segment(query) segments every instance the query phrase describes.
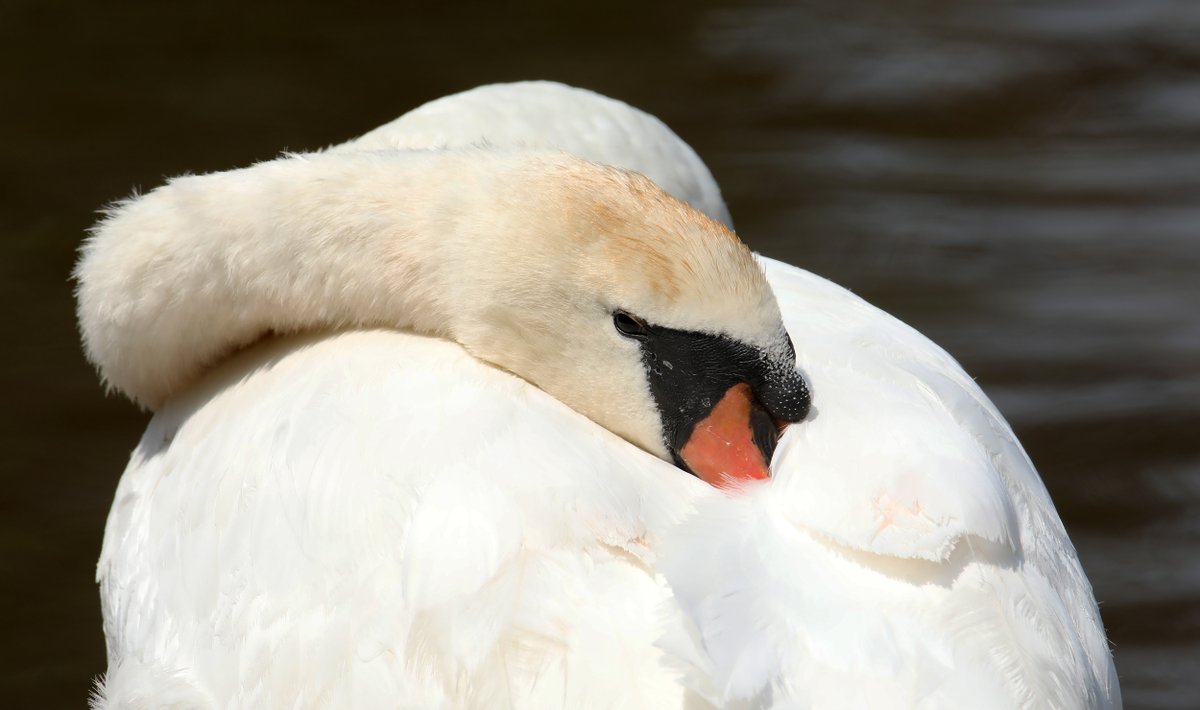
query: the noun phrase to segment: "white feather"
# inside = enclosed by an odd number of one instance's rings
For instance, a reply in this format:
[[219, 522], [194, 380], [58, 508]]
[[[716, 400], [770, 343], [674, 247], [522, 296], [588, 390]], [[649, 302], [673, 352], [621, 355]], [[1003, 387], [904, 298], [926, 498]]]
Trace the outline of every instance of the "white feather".
[[[659, 605], [669, 594], [653, 573], [651, 543], [685, 513], [694, 495], [711, 495], [704, 485], [604, 430], [518, 378], [495, 371], [445, 341], [382, 331], [279, 341], [242, 355], [156, 415], [121, 482], [99, 565], [113, 668], [118, 677], [125, 664], [188, 680], [222, 707], [282, 707], [315, 702], [345, 707], [530, 706], [547, 697], [571, 707], [645, 706], [680, 707], [684, 691], [661, 666]], [[109, 703], [122, 707], [110, 684]]]
[[715, 180], [697, 154], [659, 119], [620, 101], [585, 90], [553, 82], [533, 81], [483, 86], [428, 103], [356, 139], [334, 147], [331, 151], [363, 151], [409, 149], [432, 149], [475, 145], [560, 150], [597, 162], [636, 170], [648, 176], [667, 192], [732, 228], [732, 222]]
[[700, 634], [708, 661], [694, 671], [717, 705], [748, 698], [797, 707], [1121, 707], [1117, 679], [1089, 584], [1043, 486], [1007, 425], [975, 384], [948, 355], [917, 332], [825, 280], [776, 261], [762, 259], [815, 395], [813, 420], [789, 428], [776, 453], [771, 484], [740, 498], [708, 498], [694, 516], [670, 534], [657, 565]]
[[[717, 492], [590, 421], [525, 381], [484, 364], [452, 342], [386, 330], [278, 338], [224, 363], [156, 413], [118, 487], [98, 568], [110, 664], [98, 707], [815, 707], [1120, 707], [1119, 688], [1091, 590], [1045, 489], [1004, 420], [952, 358], [919, 334], [837, 286], [798, 269], [762, 259], [801, 364], [814, 390], [815, 417], [788, 430], [777, 453], [772, 483], [731, 497]], [[711, 176], [687, 146], [652, 117], [588, 92], [540, 83], [485, 88], [435, 102], [338, 150], [439, 147], [476, 143], [554, 147], [643, 172], [718, 219], [728, 219]]]

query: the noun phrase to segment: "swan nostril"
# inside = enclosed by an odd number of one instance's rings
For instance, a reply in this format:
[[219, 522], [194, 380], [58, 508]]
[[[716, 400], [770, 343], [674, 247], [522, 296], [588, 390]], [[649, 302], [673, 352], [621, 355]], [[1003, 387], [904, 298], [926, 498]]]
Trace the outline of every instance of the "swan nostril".
[[755, 388], [755, 393], [759, 400], [775, 420], [791, 423], [803, 421], [807, 416], [811, 406], [811, 394], [802, 376], [795, 370], [788, 370], [782, 379], [766, 377]]

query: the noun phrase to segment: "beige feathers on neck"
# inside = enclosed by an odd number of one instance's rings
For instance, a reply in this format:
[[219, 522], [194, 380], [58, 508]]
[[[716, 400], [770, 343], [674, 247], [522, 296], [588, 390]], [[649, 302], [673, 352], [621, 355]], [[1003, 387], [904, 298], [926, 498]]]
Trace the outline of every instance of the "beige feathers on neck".
[[147, 407], [158, 408], [224, 356], [268, 334], [353, 327], [387, 327], [452, 338], [480, 358], [522, 376], [623, 436], [661, 455], [653, 409], [643, 378], [635, 377], [636, 352], [611, 331], [610, 312], [618, 307], [671, 327], [728, 334], [753, 343], [769, 343], [782, 329], [775, 301], [751, 253], [728, 229], [666, 194], [642, 176], [559, 154], [472, 149], [301, 155], [218, 174], [178, 178], [152, 192], [116, 205], [84, 245], [77, 271], [80, 324], [87, 352], [109, 385]]

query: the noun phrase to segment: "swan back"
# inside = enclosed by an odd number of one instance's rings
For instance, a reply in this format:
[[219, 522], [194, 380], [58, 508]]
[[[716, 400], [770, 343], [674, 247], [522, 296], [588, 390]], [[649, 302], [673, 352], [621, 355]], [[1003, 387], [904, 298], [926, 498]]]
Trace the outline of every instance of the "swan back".
[[696, 152], [659, 119], [625, 103], [593, 92], [550, 81], [529, 81], [484, 86], [435, 100], [357, 138], [329, 149], [335, 151], [456, 148], [478, 146], [562, 151], [595, 162], [641, 172], [672, 196], [682, 200], [731, 228], [733, 223], [715, 180]]

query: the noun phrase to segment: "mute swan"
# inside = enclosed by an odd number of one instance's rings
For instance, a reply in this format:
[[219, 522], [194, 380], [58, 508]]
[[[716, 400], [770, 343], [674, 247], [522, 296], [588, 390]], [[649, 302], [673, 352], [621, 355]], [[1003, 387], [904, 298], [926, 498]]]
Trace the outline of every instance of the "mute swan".
[[[913, 330], [827, 281], [767, 258], [754, 259], [718, 221], [729, 221], [715, 184], [693, 152], [654, 118], [610, 99], [554, 83], [489, 86], [435, 102], [342, 147], [220, 174], [182, 178], [117, 206], [86, 243], [78, 269], [80, 322], [87, 352], [108, 384], [156, 411], [117, 489], [98, 569], [110, 659], [97, 707], [1120, 707], [1119, 687], [1092, 593], [1046, 491], [1003, 419], [953, 359]], [[715, 220], [672, 200], [646, 179], [546, 150], [553, 148], [646, 174]], [[769, 419], [800, 421], [808, 411], [809, 385], [818, 412], [775, 439]]]

